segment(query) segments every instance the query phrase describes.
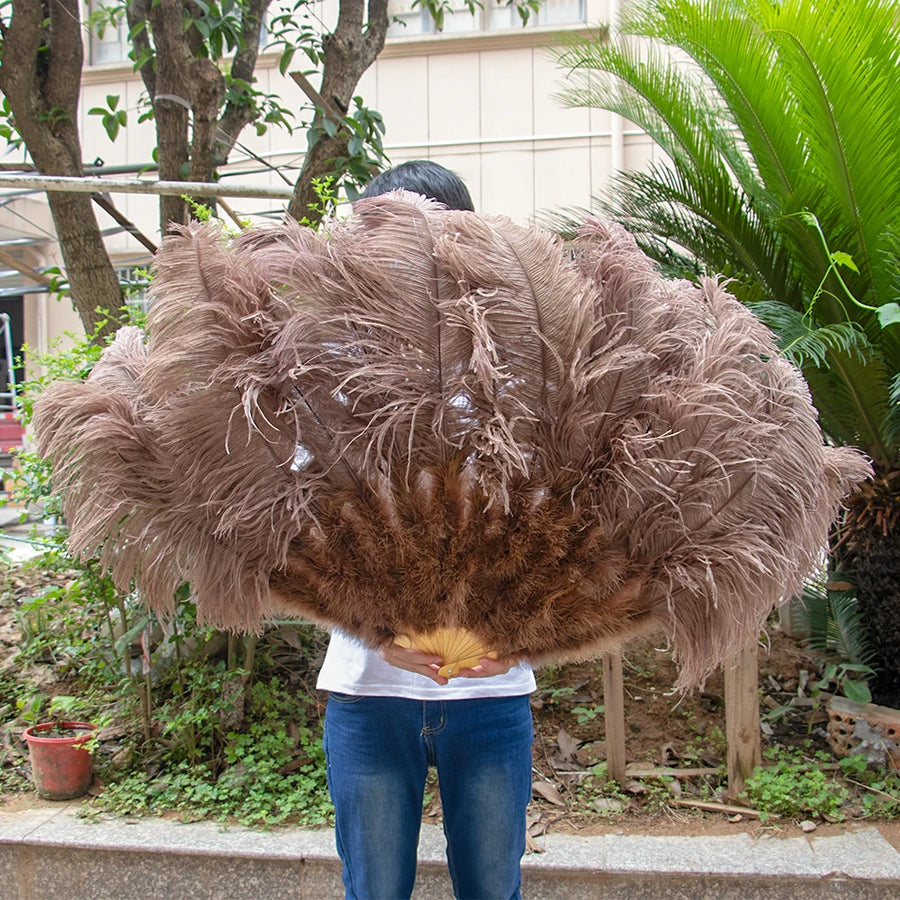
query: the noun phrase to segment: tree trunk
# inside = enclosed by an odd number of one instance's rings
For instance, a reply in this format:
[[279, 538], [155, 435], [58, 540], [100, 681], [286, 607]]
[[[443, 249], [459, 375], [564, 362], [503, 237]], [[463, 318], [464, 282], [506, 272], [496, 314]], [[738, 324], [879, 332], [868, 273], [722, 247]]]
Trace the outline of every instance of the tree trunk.
[[[242, 35], [243, 45], [234, 56], [231, 67], [232, 80], [250, 83], [254, 80], [254, 72], [259, 52], [260, 31], [263, 17], [271, 0], [249, 0], [242, 22]], [[244, 127], [254, 120], [256, 114], [249, 103], [228, 101], [219, 121], [216, 161], [219, 165], [226, 161]]]
[[[341, 0], [338, 22], [334, 32], [324, 38], [324, 60], [321, 95], [342, 114], [346, 114], [360, 78], [383, 49], [388, 25], [387, 0], [368, 0], [368, 23], [363, 22], [366, 5], [365, 0]], [[318, 207], [319, 200], [313, 188], [313, 180], [331, 173], [334, 159], [346, 155], [349, 136], [343, 128], [333, 137], [323, 136], [307, 153], [288, 210], [289, 214], [299, 220], [305, 219], [315, 226], [321, 217]], [[322, 110], [317, 110], [314, 125], [319, 125], [325, 117]]]
[[[182, 181], [188, 176], [189, 145], [188, 134], [192, 87], [191, 75], [193, 59], [185, 39], [181, 0], [155, 0], [150, 4], [147, 14], [156, 48], [152, 99], [156, 121], [159, 179], [169, 181]], [[180, 196], [160, 196], [160, 226], [163, 233], [173, 224], [186, 224], [189, 219], [188, 205]], [[150, 87], [145, 77], [145, 86]]]
[[[9, 102], [17, 127], [39, 172], [50, 175], [83, 176], [82, 153], [77, 125], [83, 54], [78, 0], [50, 0], [44, 9], [32, 0], [14, 0], [12, 18], [3, 33], [3, 54], [0, 63], [0, 88]], [[89, 334], [101, 320], [107, 322], [101, 333], [109, 333], [116, 328], [123, 295], [104, 245], [90, 195], [49, 192], [48, 201], [54, 219], [73, 304]]]
[[122, 289], [105, 248], [89, 194], [50, 192], [48, 198], [66, 269], [66, 275], [71, 288], [71, 299], [88, 335], [102, 322], [99, 332], [102, 337], [113, 332], [120, 326], [120, 309], [123, 303]]
[[880, 472], [847, 502], [848, 510], [839, 545], [834, 554], [836, 571], [854, 585], [866, 644], [873, 654], [872, 666], [876, 673], [870, 684], [875, 704], [896, 708], [900, 706], [900, 540], [900, 469]]

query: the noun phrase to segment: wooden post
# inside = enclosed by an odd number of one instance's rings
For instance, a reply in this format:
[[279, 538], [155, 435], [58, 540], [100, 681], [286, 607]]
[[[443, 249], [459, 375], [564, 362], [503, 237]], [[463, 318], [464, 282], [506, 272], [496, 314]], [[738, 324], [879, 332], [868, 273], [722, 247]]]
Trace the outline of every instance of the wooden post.
[[603, 678], [607, 753], [608, 777], [624, 788], [626, 777], [625, 716], [622, 659], [621, 653], [617, 651], [603, 654]]
[[728, 796], [734, 798], [742, 791], [746, 780], [761, 762], [760, 720], [758, 682], [757, 642], [755, 638], [729, 660], [725, 668], [725, 703], [727, 748]]

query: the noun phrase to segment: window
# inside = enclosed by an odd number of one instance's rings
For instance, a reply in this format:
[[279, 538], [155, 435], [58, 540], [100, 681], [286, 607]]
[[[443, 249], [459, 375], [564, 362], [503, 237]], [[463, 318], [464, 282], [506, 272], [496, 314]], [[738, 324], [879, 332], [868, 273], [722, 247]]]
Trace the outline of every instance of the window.
[[[579, 23], [584, 21], [584, 0], [543, 0], [537, 12], [532, 12], [528, 21], [528, 26], [539, 25], [555, 25]], [[490, 30], [521, 27], [521, 19], [515, 7], [493, 1], [488, 6], [487, 11]]]
[[[388, 0], [388, 11], [392, 19], [388, 31], [389, 36], [396, 37], [443, 33], [444, 34], [466, 32], [470, 33], [514, 29], [521, 29], [522, 23], [518, 11], [514, 5], [508, 5], [500, 0], [484, 0], [484, 8], [477, 8], [473, 15], [461, 0], [451, 0], [455, 5], [445, 12], [443, 31], [438, 32], [432, 17], [419, 6], [412, 7], [414, 0]], [[584, 0], [543, 0], [538, 11], [532, 12], [525, 27], [579, 23], [584, 21]]]
[[89, 4], [90, 42], [90, 63], [94, 65], [126, 61], [130, 48], [128, 37], [128, 26], [123, 9], [108, 8], [99, 0], [92, 0]]

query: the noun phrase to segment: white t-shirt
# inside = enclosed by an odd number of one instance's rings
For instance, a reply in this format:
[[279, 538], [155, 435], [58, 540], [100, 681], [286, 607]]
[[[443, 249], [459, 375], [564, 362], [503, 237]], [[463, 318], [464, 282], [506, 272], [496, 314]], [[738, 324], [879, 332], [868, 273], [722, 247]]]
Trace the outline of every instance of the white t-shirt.
[[527, 662], [520, 663], [503, 674], [485, 678], [452, 678], [447, 685], [440, 685], [423, 675], [397, 668], [384, 661], [381, 654], [336, 628], [332, 633], [325, 659], [317, 680], [318, 689], [354, 695], [393, 697], [421, 700], [448, 700], [515, 696], [531, 693], [536, 687], [533, 671]]

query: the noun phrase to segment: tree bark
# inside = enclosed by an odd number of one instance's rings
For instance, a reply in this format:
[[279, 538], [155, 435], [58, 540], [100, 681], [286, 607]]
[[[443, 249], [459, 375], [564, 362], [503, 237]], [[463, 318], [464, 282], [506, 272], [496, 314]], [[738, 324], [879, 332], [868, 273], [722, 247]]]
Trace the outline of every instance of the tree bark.
[[[270, 0], [249, 0], [242, 24], [242, 33], [243, 45], [235, 55], [231, 67], [232, 81], [239, 80], [250, 84], [254, 77], [254, 72], [259, 53], [260, 32], [263, 16], [269, 6]], [[219, 120], [216, 162], [220, 164], [226, 161], [244, 127], [254, 121], [256, 115], [249, 103], [229, 100]]]
[[[52, 175], [83, 176], [82, 153], [77, 125], [83, 56], [83, 48], [78, 0], [49, 0], [45, 8], [31, 0], [14, 0], [12, 18], [3, 36], [3, 56], [0, 62], [0, 88], [8, 101], [18, 129], [39, 172]], [[90, 195], [49, 192], [48, 196], [74, 305], [89, 334], [100, 322], [105, 322], [101, 334], [113, 331], [118, 323], [122, 292], [102, 239]], [[42, 44], [48, 46], [49, 52], [41, 53]]]
[[[388, 23], [387, 0], [368, 0], [368, 21], [364, 23], [366, 0], [340, 0], [339, 18], [334, 32], [323, 39], [324, 61], [320, 93], [340, 111], [346, 113], [360, 79], [384, 47]], [[300, 221], [305, 218], [315, 225], [322, 215], [317, 211], [318, 199], [313, 188], [313, 180], [330, 173], [333, 168], [332, 162], [335, 158], [346, 155], [349, 135], [341, 129], [334, 137], [323, 136], [307, 153], [288, 210], [289, 214]], [[322, 110], [317, 110], [313, 125], [319, 125], [325, 117]]]
[[[154, 0], [146, 9], [155, 47], [155, 65], [154, 92], [151, 96], [155, 115], [157, 135], [157, 159], [160, 180], [183, 181], [188, 176], [187, 166], [189, 158], [189, 115], [191, 108], [192, 65], [194, 61], [185, 38], [181, 0]], [[172, 225], [186, 224], [190, 218], [187, 203], [179, 196], [160, 196], [160, 226], [164, 233]], [[150, 90], [146, 78], [144, 84]]]

